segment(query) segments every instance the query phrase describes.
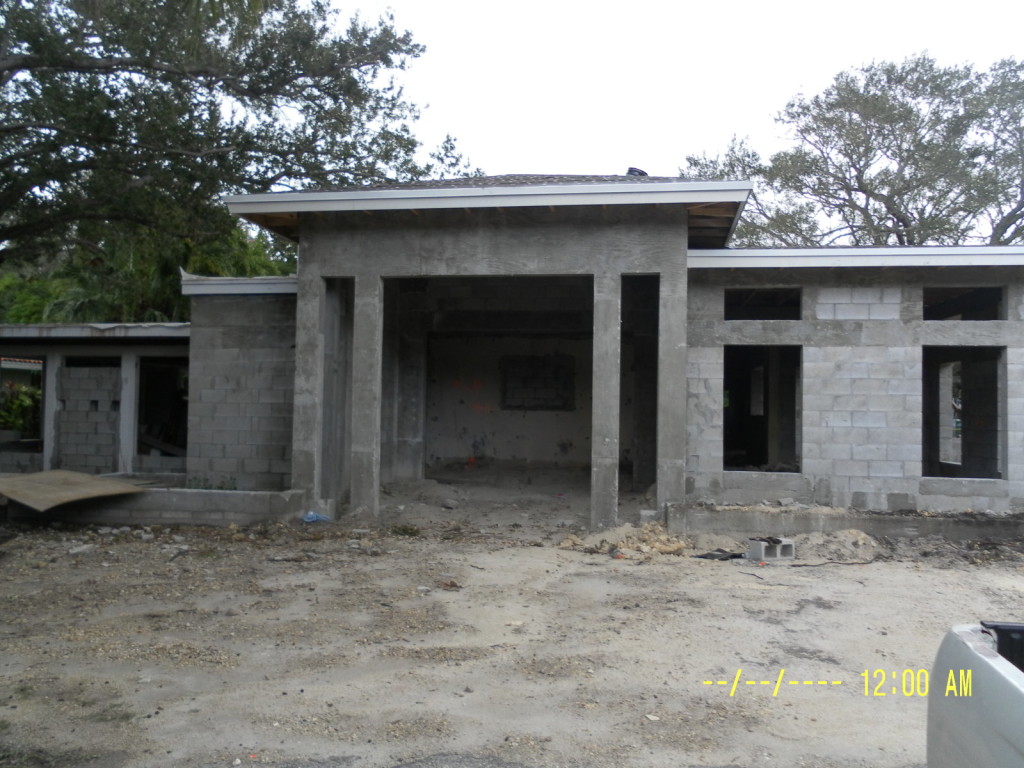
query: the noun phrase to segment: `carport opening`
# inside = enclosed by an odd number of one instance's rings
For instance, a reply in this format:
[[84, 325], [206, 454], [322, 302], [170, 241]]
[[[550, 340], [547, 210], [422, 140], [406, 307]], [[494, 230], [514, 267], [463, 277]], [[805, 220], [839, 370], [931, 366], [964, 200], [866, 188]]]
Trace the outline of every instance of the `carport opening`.
[[427, 478], [452, 483], [472, 483], [497, 486], [552, 483], [561, 488], [589, 489], [591, 446], [593, 283], [589, 276], [480, 277], [385, 279], [384, 404], [382, 411], [382, 481]]
[[729, 345], [724, 348], [724, 469], [771, 472], [800, 472], [800, 390], [801, 348], [797, 346], [773, 346]]
[[949, 347], [927, 346], [923, 350], [923, 474], [934, 477], [1001, 478], [1005, 452], [1005, 347]]

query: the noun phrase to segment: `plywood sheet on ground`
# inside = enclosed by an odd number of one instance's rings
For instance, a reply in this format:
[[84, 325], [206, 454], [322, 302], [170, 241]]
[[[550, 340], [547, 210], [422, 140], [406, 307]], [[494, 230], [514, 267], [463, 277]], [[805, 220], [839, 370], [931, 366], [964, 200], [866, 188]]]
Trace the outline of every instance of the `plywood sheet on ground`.
[[130, 483], [105, 477], [64, 470], [52, 470], [35, 473], [0, 477], [0, 494], [19, 503], [41, 512], [68, 502], [138, 492], [142, 489]]

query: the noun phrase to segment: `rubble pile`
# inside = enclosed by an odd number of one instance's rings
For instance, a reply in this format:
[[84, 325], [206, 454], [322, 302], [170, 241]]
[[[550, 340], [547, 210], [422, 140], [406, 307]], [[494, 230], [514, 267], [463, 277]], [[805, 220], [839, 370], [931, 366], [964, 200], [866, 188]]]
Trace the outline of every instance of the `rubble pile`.
[[692, 546], [686, 539], [670, 535], [661, 523], [645, 523], [640, 529], [628, 524], [583, 538], [573, 534], [566, 536], [559, 545], [560, 548], [581, 551], [591, 554], [611, 554], [628, 559], [638, 556], [649, 556], [658, 554], [673, 555], [681, 555]]

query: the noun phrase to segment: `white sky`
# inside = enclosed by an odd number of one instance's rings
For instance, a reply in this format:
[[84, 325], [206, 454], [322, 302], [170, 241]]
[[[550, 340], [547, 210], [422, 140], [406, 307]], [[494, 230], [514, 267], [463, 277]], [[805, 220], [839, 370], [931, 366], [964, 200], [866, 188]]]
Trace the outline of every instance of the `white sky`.
[[357, 10], [366, 22], [392, 9], [397, 29], [408, 29], [428, 51], [398, 77], [409, 99], [424, 110], [415, 133], [430, 148], [452, 133], [465, 157], [488, 173], [622, 174], [632, 165], [655, 175], [675, 176], [688, 154], [719, 153], [733, 134], [750, 137], [752, 147], [767, 155], [787, 144], [773, 117], [798, 93], [812, 95], [827, 87], [836, 73], [875, 61], [899, 61], [926, 50], [943, 65], [971, 62], [983, 69], [1002, 57], [1024, 58], [1024, 3], [1019, 0], [980, 0], [944, 4], [939, 0], [857, 0], [835, 3], [805, 0], [750, 1], [637, 0], [600, 4], [595, 0], [520, 0], [504, 3], [479, 0], [335, 0], [347, 17]]

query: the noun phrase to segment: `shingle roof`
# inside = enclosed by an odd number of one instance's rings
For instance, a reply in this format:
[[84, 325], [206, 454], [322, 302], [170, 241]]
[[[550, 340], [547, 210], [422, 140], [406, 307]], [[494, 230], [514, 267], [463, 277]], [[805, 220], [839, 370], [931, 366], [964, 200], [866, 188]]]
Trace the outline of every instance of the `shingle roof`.
[[384, 190], [414, 188], [432, 189], [455, 188], [486, 188], [532, 186], [603, 184], [615, 183], [652, 184], [686, 181], [690, 180], [683, 177], [664, 177], [617, 175], [554, 175], [532, 174], [507, 174], [509, 175], [481, 176], [439, 180], [427, 180], [368, 184], [364, 186], [342, 188], [348, 190]]

